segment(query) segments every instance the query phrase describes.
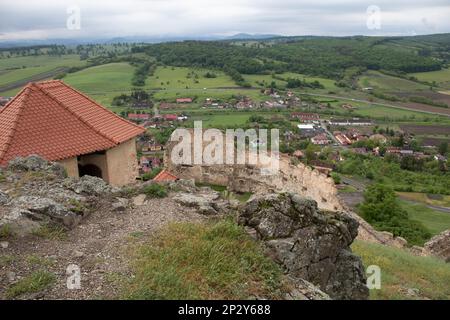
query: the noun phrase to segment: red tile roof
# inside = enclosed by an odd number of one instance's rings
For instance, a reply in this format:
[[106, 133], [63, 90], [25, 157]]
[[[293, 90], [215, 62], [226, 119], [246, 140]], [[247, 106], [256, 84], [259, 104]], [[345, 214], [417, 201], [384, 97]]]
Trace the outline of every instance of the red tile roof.
[[178, 177], [177, 177], [166, 170], [164, 168], [158, 175], [153, 178], [153, 181], [158, 182], [170, 181], [174, 181], [178, 180]]
[[27, 156], [31, 154], [37, 154], [51, 161], [69, 158], [111, 148], [132, 138], [144, 132], [144, 128], [136, 125], [116, 115], [81, 93], [58, 80], [29, 84], [4, 107], [0, 109], [0, 165], [4, 165], [12, 159], [18, 156]]

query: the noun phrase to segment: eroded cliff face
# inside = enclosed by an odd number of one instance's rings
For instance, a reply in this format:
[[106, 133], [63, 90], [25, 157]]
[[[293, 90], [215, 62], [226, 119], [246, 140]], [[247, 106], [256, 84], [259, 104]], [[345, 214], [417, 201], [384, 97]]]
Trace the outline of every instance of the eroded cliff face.
[[230, 165], [228, 164], [206, 165], [176, 165], [171, 160], [172, 149], [176, 143], [170, 143], [167, 147], [164, 160], [165, 166], [171, 172], [183, 179], [195, 179], [196, 182], [227, 186], [230, 191], [237, 192], [265, 193], [270, 192], [279, 192], [283, 191], [296, 193], [303, 196], [308, 197], [316, 201], [321, 209], [336, 211], [343, 210], [341, 202], [337, 195], [337, 190], [332, 179], [316, 170], [309, 167], [301, 163], [295, 165], [291, 163], [290, 158], [286, 155], [280, 155], [279, 160], [279, 170], [274, 175], [266, 175], [262, 174], [261, 169], [265, 167], [261, 165], [239, 164]]

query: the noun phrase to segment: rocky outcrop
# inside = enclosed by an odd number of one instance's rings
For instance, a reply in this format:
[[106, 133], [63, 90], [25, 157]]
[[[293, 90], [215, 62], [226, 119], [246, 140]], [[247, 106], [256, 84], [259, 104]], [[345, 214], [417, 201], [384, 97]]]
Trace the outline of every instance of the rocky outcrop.
[[423, 252], [424, 255], [430, 255], [438, 257], [445, 260], [446, 262], [450, 262], [450, 230], [447, 230], [434, 237], [424, 245]]
[[323, 211], [319, 210], [316, 202], [292, 193], [271, 193], [271, 194], [255, 196], [249, 200], [239, 217], [239, 223], [250, 228], [254, 229], [257, 238], [263, 241], [268, 250], [269, 255], [282, 266], [288, 275], [296, 279], [303, 279], [312, 283], [328, 294], [334, 299], [368, 299], [368, 292], [364, 269], [360, 258], [352, 253], [350, 247], [358, 232], [358, 225], [357, 221], [344, 213]]
[[[67, 178], [63, 167], [56, 163], [49, 162], [35, 155], [24, 158], [17, 158], [11, 161], [2, 174], [5, 178], [4, 186], [5, 190], [0, 192], [0, 226], [7, 224], [18, 235], [25, 235], [31, 232], [43, 224], [55, 224], [67, 228], [72, 228], [79, 224], [82, 218], [90, 212], [90, 208], [95, 207], [101, 198], [114, 204], [120, 202], [118, 197], [114, 203], [114, 194], [117, 190], [98, 177], [85, 176], [80, 179]], [[116, 211], [124, 210], [123, 200], [121, 204], [115, 206]]]

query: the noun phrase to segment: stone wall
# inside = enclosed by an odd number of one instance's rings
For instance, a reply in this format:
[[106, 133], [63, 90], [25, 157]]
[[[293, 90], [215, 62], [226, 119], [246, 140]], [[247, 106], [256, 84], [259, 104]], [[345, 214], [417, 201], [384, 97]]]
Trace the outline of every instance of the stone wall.
[[113, 148], [106, 151], [106, 155], [108, 171], [108, 182], [112, 185], [116, 186], [120, 186], [128, 184], [135, 182], [137, 177], [139, 176], [138, 171], [137, 153], [136, 148], [136, 142], [134, 138]]
[[340, 200], [337, 196], [337, 190], [332, 179], [316, 170], [309, 167], [301, 163], [296, 165], [292, 164], [289, 157], [284, 155], [280, 156], [280, 165], [278, 173], [274, 175], [261, 175], [261, 166], [255, 165], [194, 165], [190, 166], [182, 165], [174, 165], [171, 161], [171, 148], [174, 145], [170, 145], [166, 150], [165, 159], [165, 165], [169, 171], [183, 179], [195, 179], [196, 182], [213, 184], [226, 186], [232, 191], [239, 192], [265, 193], [270, 191], [277, 192], [283, 191], [292, 192], [315, 200], [318, 204], [319, 208], [334, 211], [341, 211], [343, 207]]

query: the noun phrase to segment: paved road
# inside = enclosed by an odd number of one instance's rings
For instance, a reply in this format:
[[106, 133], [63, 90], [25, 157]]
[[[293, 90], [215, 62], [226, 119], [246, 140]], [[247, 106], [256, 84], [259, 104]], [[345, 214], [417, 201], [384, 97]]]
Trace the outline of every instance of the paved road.
[[364, 103], [371, 105], [375, 105], [393, 108], [403, 109], [404, 110], [420, 112], [429, 114], [440, 115], [450, 117], [449, 113], [445, 113], [430, 111], [415, 109], [402, 106], [383, 103], [376, 102], [372, 102], [367, 100], [356, 99], [352, 98], [333, 95], [320, 94], [308, 93], [299, 93], [302, 95], [330, 98], [350, 101]]
[[402, 200], [412, 204], [418, 204], [423, 205], [433, 210], [440, 211], [440, 212], [449, 213], [450, 215], [450, 208], [448, 207], [444, 207], [436, 206], [428, 204], [421, 202], [414, 201], [410, 199], [407, 199], [403, 197], [399, 196], [400, 200], [401, 198]]

